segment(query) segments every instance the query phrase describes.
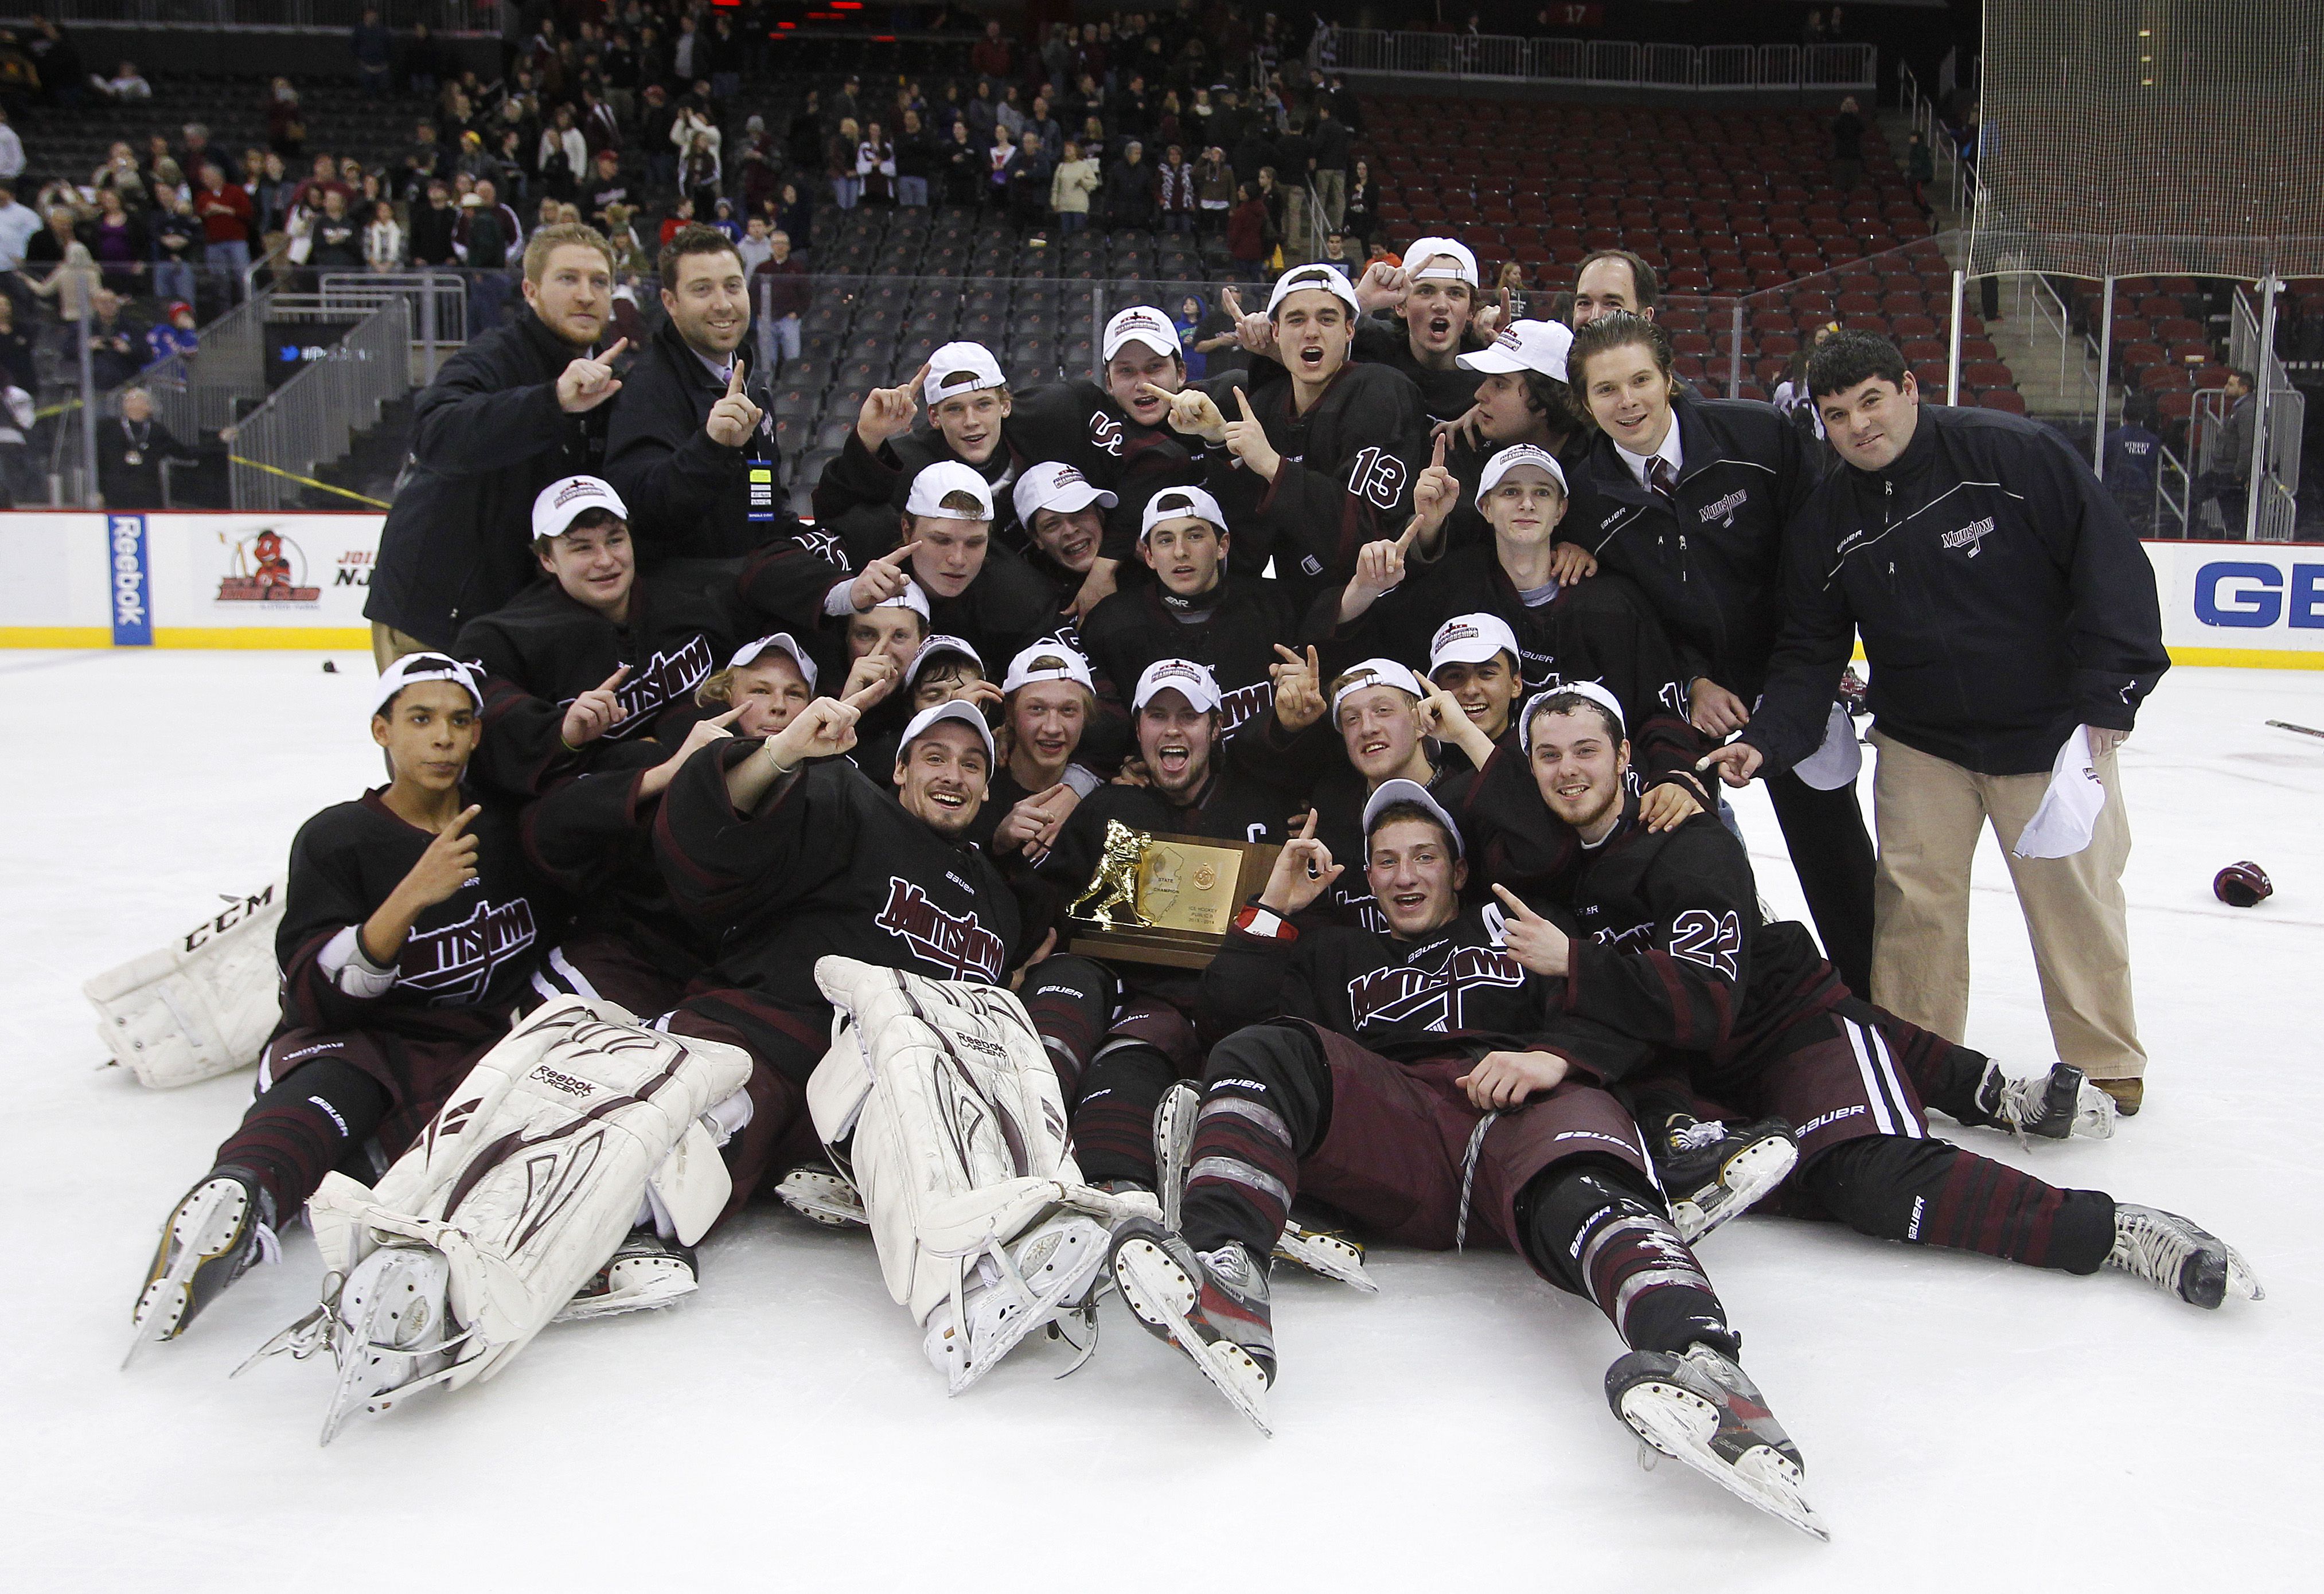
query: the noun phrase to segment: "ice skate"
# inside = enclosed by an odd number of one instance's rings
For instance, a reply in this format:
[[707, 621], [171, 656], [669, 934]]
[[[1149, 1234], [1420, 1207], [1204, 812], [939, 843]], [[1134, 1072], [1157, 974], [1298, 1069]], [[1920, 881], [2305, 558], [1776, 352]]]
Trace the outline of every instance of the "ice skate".
[[1998, 1064], [1989, 1061], [1976, 1094], [1976, 1107], [2024, 1140], [2028, 1137], [2060, 1139], [2074, 1135], [2106, 1139], [2114, 1134], [2118, 1110], [2116, 1101], [2074, 1065], [2059, 1062], [2045, 1074], [2016, 1079], [2004, 1074]]
[[831, 1170], [801, 1167], [786, 1174], [776, 1187], [775, 1194], [789, 1210], [817, 1223], [831, 1228], [863, 1227], [869, 1225], [859, 1192], [849, 1179]]
[[1674, 1113], [1650, 1143], [1657, 1175], [1671, 1200], [1674, 1222], [1682, 1239], [1691, 1244], [1749, 1209], [1781, 1183], [1797, 1162], [1797, 1147], [1790, 1124], [1773, 1117], [1739, 1126]]
[[1201, 1092], [1194, 1083], [1182, 1081], [1171, 1085], [1156, 1106], [1154, 1129], [1157, 1193], [1162, 1206], [1164, 1226], [1173, 1233], [1181, 1232], [1184, 1193], [1188, 1175], [1192, 1146], [1201, 1109]]
[[2159, 1209], [2118, 1202], [2116, 1208], [2116, 1239], [2105, 1265], [2134, 1274], [2200, 1308], [2218, 1309], [2228, 1295], [2256, 1302], [2265, 1294], [2246, 1263], [2235, 1249], [2183, 1217]]
[[1265, 1417], [1265, 1397], [1276, 1370], [1267, 1276], [1240, 1243], [1231, 1242], [1213, 1251], [1196, 1254], [1181, 1236], [1147, 1221], [1134, 1220], [1117, 1231], [1112, 1250], [1112, 1272], [1126, 1305], [1150, 1331], [1183, 1350], [1220, 1393], [1264, 1433], [1272, 1433]]
[[1634, 1350], [1616, 1361], [1606, 1375], [1606, 1392], [1614, 1413], [1655, 1451], [1680, 1460], [1747, 1502], [1822, 1541], [1831, 1536], [1804, 1497], [1803, 1460], [1750, 1379], [1732, 1359], [1712, 1348], [1697, 1342], [1682, 1354]]
[[651, 1226], [634, 1229], [605, 1265], [551, 1321], [562, 1322], [664, 1307], [697, 1289], [698, 1265], [694, 1248], [660, 1237]]
[[1320, 1276], [1349, 1285], [1365, 1293], [1378, 1293], [1378, 1286], [1364, 1269], [1362, 1245], [1336, 1232], [1310, 1229], [1288, 1220], [1276, 1243], [1273, 1255]]
[[[1037, 1225], [1011, 1248], [991, 1242], [971, 1265], [967, 1282], [958, 1295], [938, 1305], [927, 1319], [923, 1348], [931, 1363], [945, 1375], [949, 1394], [957, 1396], [978, 1381], [1036, 1329], [1049, 1325], [1080, 1351], [1071, 1372], [1094, 1350], [1093, 1314], [1089, 1310], [1108, 1255], [1108, 1231], [1102, 1223], [1084, 1213], [1061, 1212]], [[1066, 1322], [1078, 1313], [1085, 1320], [1078, 1324]]]
[[218, 1294], [256, 1263], [266, 1242], [265, 1199], [254, 1175], [240, 1168], [219, 1168], [201, 1181], [181, 1199], [168, 1220], [134, 1311], [133, 1340], [121, 1365], [125, 1368], [149, 1343], [175, 1338]]
[[327, 1445], [353, 1414], [383, 1414], [408, 1396], [447, 1378], [464, 1334], [451, 1334], [447, 1306], [451, 1267], [442, 1253], [424, 1246], [394, 1243], [374, 1250], [359, 1263], [342, 1286], [327, 1335], [339, 1368], [337, 1386], [319, 1440]]

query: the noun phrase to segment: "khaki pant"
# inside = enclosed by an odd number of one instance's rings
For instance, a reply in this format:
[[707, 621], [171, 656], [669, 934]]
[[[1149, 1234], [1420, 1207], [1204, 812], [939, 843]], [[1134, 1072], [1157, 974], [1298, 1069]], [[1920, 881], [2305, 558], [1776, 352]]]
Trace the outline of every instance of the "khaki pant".
[[2116, 757], [2109, 752], [2096, 766], [2108, 794], [2088, 848], [2067, 858], [2028, 860], [2008, 852], [2044, 797], [2048, 773], [1989, 777], [1913, 749], [1875, 730], [1877, 858], [1871, 984], [1876, 1005], [1960, 1044], [1964, 1037], [1969, 994], [1969, 924], [1972, 858], [1983, 826], [1989, 822], [2005, 852], [2029, 934], [2057, 1056], [2098, 1079], [2141, 1078], [2147, 1061], [2137, 1037], [2131, 987], [2125, 898], [2120, 883], [2131, 841]]
[[1347, 171], [1343, 170], [1319, 170], [1313, 174], [1314, 186], [1322, 208], [1326, 230], [1339, 230], [1342, 226], [1344, 214]]
[[372, 648], [377, 670], [383, 673], [399, 659], [414, 653], [433, 650], [419, 639], [381, 622], [374, 622], [372, 625]]

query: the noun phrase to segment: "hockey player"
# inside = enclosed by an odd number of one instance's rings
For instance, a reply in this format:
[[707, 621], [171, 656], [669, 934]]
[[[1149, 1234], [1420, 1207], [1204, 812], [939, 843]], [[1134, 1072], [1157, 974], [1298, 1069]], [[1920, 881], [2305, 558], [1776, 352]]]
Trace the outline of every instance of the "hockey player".
[[1344, 276], [1327, 266], [1304, 266], [1284, 273], [1271, 291], [1267, 313], [1290, 381], [1263, 389], [1255, 399], [1239, 387], [1232, 397], [1239, 417], [1230, 423], [1210, 394], [1194, 388], [1172, 397], [1170, 419], [1174, 429], [1210, 443], [1205, 484], [1238, 531], [1235, 567], [1257, 574], [1271, 560], [1302, 613], [1321, 591], [1345, 584], [1360, 548], [1406, 521], [1426, 428], [1417, 390], [1406, 378], [1387, 367], [1350, 363], [1350, 350], [1359, 306]]
[[2080, 1275], [2120, 1267], [2194, 1304], [2215, 1308], [2229, 1295], [2257, 1300], [2260, 1287], [2239, 1255], [2185, 1219], [2090, 1191], [2060, 1189], [1928, 1135], [1924, 1103], [1969, 1124], [2011, 1126], [2050, 1136], [2111, 1127], [2112, 1101], [2067, 1063], [2035, 1081], [2008, 1080], [1993, 1062], [1848, 994], [1797, 925], [1762, 922], [1749, 862], [1738, 840], [1706, 816], [1657, 836], [1639, 826], [1623, 783], [1628, 755], [1618, 713], [1603, 696], [1577, 690], [1551, 693], [1526, 706], [1532, 769], [1548, 814], [1577, 835], [1581, 864], [1555, 900], [1581, 927], [1572, 935], [1504, 889], [1508, 950], [1531, 971], [1564, 979], [1563, 1011], [1614, 1028], [1680, 1064], [1702, 1096], [1748, 1115], [1774, 1111], [1798, 1127], [1799, 1165], [1787, 1184], [1789, 1210], [1835, 1219], [1874, 1237], [1964, 1249]]
[[173, 1339], [231, 1282], [275, 1248], [274, 1236], [333, 1169], [375, 1140], [389, 1156], [403, 1151], [477, 1059], [502, 1037], [561, 914], [523, 861], [513, 806], [473, 801], [462, 780], [482, 731], [483, 694], [474, 670], [441, 654], [410, 653], [383, 672], [370, 720], [371, 739], [386, 751], [389, 784], [322, 811], [302, 826], [292, 844], [284, 914], [277, 935], [284, 1015], [259, 1064], [258, 1096], [205, 1175], [171, 1212], [135, 1308], [132, 1354], [148, 1341]]
[[1569, 1018], [1562, 981], [1527, 968], [1503, 941], [1500, 910], [1460, 906], [1468, 871], [1457, 826], [1421, 788], [1393, 781], [1374, 793], [1364, 815], [1365, 868], [1387, 923], [1385, 931], [1292, 924], [1343, 869], [1311, 834], [1294, 840], [1204, 976], [1204, 1001], [1223, 1021], [1241, 1026], [1211, 1051], [1188, 1142], [1161, 1147], [1173, 1174], [1185, 1167], [1180, 1231], [1133, 1221], [1117, 1233], [1112, 1263], [1126, 1304], [1151, 1331], [1179, 1347], [1231, 1402], [1264, 1426], [1264, 1396], [1277, 1373], [1266, 1258], [1294, 1198], [1308, 1194], [1397, 1241], [1439, 1249], [1461, 1246], [1473, 1227], [1517, 1250], [1550, 1283], [1597, 1303], [1629, 1348], [1605, 1378], [1614, 1413], [1641, 1437], [1762, 1508], [1821, 1537], [1803, 1495], [1801, 1458], [1737, 1361], [1740, 1344], [1709, 1280], [1667, 1217], [1636, 1126], [1608, 1091], [1644, 1050], [1599, 1025]]
[[[829, 464], [814, 487], [813, 508], [817, 526], [837, 536], [849, 557], [842, 567], [859, 567], [895, 547], [895, 516], [920, 472], [936, 462], [953, 462], [970, 468], [988, 488], [1010, 485], [1015, 463], [1002, 436], [1013, 402], [1005, 378], [991, 353], [975, 343], [955, 342], [938, 347], [908, 382], [869, 393], [839, 456]], [[931, 432], [914, 432], [920, 402], [927, 402]]]
[[1201, 487], [1168, 486], [1148, 499], [1137, 540], [1137, 557], [1156, 579], [1117, 593], [1100, 604], [1084, 622], [1081, 635], [1092, 661], [1111, 682], [1136, 682], [1149, 666], [1165, 658], [1185, 658], [1208, 667], [1224, 696], [1221, 710], [1222, 734], [1268, 709], [1272, 698], [1271, 668], [1278, 662], [1273, 646], [1296, 635], [1298, 617], [1277, 583], [1230, 569], [1231, 537], [1218, 501]]
[[1018, 475], [1010, 498], [1028, 546], [1026, 557], [1036, 570], [1051, 577], [1067, 599], [1078, 592], [1098, 568], [1107, 531], [1107, 514], [1118, 502], [1118, 495], [1093, 485], [1076, 465], [1054, 460], [1031, 465]]
[[[1491, 343], [1502, 311], [1481, 306], [1479, 271], [1474, 253], [1450, 237], [1424, 237], [1408, 246], [1400, 267], [1377, 261], [1353, 286], [1360, 314], [1356, 324], [1352, 358], [1396, 370], [1416, 384], [1432, 422], [1456, 422], [1472, 408], [1480, 383], [1466, 355]], [[1266, 317], [1238, 315], [1238, 334], [1255, 355], [1251, 379], [1254, 389], [1281, 380], [1283, 370]], [[1395, 318], [1383, 321], [1376, 311], [1387, 311]]]
[[[457, 651], [483, 666], [486, 697], [485, 733], [475, 778], [488, 788], [530, 797], [558, 779], [602, 762], [622, 741], [658, 738], [676, 743], [696, 717], [693, 696], [720, 659], [733, 650], [739, 622], [735, 560], [669, 560], [646, 576], [638, 570], [623, 500], [601, 478], [576, 475], [550, 484], [536, 499], [532, 512], [533, 547], [543, 577], [508, 605], [462, 626]], [[611, 759], [617, 765], [634, 768], [660, 755], [650, 748], [641, 755]]]
[[[1456, 441], [1453, 455], [1432, 462], [1452, 478], [1455, 488], [1477, 487], [1488, 459], [1499, 450], [1526, 445], [1578, 466], [1582, 451], [1574, 445], [1583, 438], [1566, 380], [1572, 331], [1554, 322], [1520, 319], [1503, 328], [1489, 347], [1458, 356], [1462, 367], [1480, 373], [1474, 405], [1458, 422], [1437, 431]], [[1447, 503], [1432, 471], [1424, 471], [1415, 488], [1415, 517], [1423, 524], [1415, 556], [1424, 561], [1490, 538], [1475, 497], [1462, 490]], [[1561, 581], [1595, 572], [1595, 560], [1575, 544], [1555, 547]]]
[[[1750, 401], [1697, 399], [1676, 387], [1669, 336], [1657, 326], [1632, 314], [1600, 315], [1577, 332], [1568, 365], [1594, 430], [1576, 493], [1589, 507], [1565, 522], [1561, 532], [1640, 587], [1673, 643], [1688, 688], [1686, 713], [1698, 733], [1720, 742], [1748, 723], [1764, 683], [1780, 614], [1779, 569], [1784, 530], [1815, 487], [1816, 468], [1797, 432], [1773, 407]], [[1769, 783], [1770, 796], [1822, 944], [1851, 990], [1869, 992], [1874, 855], [1850, 781], [1826, 791], [1788, 773]], [[1831, 723], [1830, 737], [1855, 739], [1843, 714]]]
[[1101, 786], [1101, 777], [1074, 760], [1099, 712], [1096, 684], [1088, 661], [1075, 650], [1053, 643], [1037, 643], [1019, 653], [1011, 662], [1001, 685], [1005, 700], [1001, 765], [994, 773], [989, 802], [979, 816], [979, 842], [997, 856], [1020, 855], [1027, 863], [1038, 865], [1055, 844], [1058, 832], [1081, 800]]
[[[1133, 306], [1118, 312], [1106, 325], [1101, 345], [1104, 382], [1102, 392], [1086, 382], [1067, 382], [1042, 390], [1046, 407], [1063, 398], [1073, 400], [1084, 417], [1081, 433], [1090, 452], [1083, 468], [1114, 492], [1100, 561], [1074, 606], [1084, 620], [1135, 566], [1134, 550], [1150, 499], [1165, 487], [1199, 484], [1205, 474], [1207, 446], [1202, 439], [1181, 435], [1167, 425], [1172, 397], [1185, 386], [1185, 363], [1178, 331], [1167, 313], [1150, 306]], [[1060, 415], [1046, 434], [1062, 438], [1070, 418]]]

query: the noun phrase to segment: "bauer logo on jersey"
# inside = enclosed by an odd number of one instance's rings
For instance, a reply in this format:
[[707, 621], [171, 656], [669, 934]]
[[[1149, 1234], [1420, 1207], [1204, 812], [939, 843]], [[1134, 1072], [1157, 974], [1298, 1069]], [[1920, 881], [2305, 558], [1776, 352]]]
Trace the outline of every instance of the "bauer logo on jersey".
[[531, 948], [537, 934], [530, 901], [521, 896], [504, 903], [482, 902], [461, 923], [436, 929], [412, 932], [398, 959], [398, 985], [425, 994], [432, 1005], [469, 1005], [481, 999], [497, 968]]
[[1351, 1012], [1359, 1031], [1370, 1025], [1412, 1027], [1440, 1033], [1464, 1029], [1464, 996], [1472, 990], [1519, 988], [1525, 981], [1526, 972], [1509, 954], [1491, 947], [1455, 946], [1435, 972], [1406, 964], [1380, 969], [1348, 981]]
[[877, 926], [906, 942], [918, 959], [942, 969], [948, 977], [978, 979], [989, 983], [1001, 980], [1006, 950], [1001, 937], [982, 926], [974, 913], [955, 917], [935, 905], [919, 887], [891, 874], [890, 898], [874, 921]]
[[[220, 603], [290, 603], [311, 606], [321, 598], [321, 587], [309, 584], [305, 555], [296, 543], [271, 528], [229, 543], [228, 572], [221, 577], [215, 601]], [[224, 532], [218, 534], [221, 544], [228, 541]]]
[[1947, 550], [1968, 548], [1968, 557], [1975, 558], [1980, 551], [1982, 540], [1996, 530], [1995, 517], [1985, 517], [1968, 525], [1944, 533], [1940, 540]]

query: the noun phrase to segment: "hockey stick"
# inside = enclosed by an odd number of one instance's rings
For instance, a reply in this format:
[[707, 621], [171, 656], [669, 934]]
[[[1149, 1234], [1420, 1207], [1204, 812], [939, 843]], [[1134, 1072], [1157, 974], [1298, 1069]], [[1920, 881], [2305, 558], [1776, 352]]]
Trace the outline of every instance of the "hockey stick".
[[2269, 726], [2308, 735], [2324, 740], [2324, 731], [2288, 722], [2272, 719], [2265, 722]]

